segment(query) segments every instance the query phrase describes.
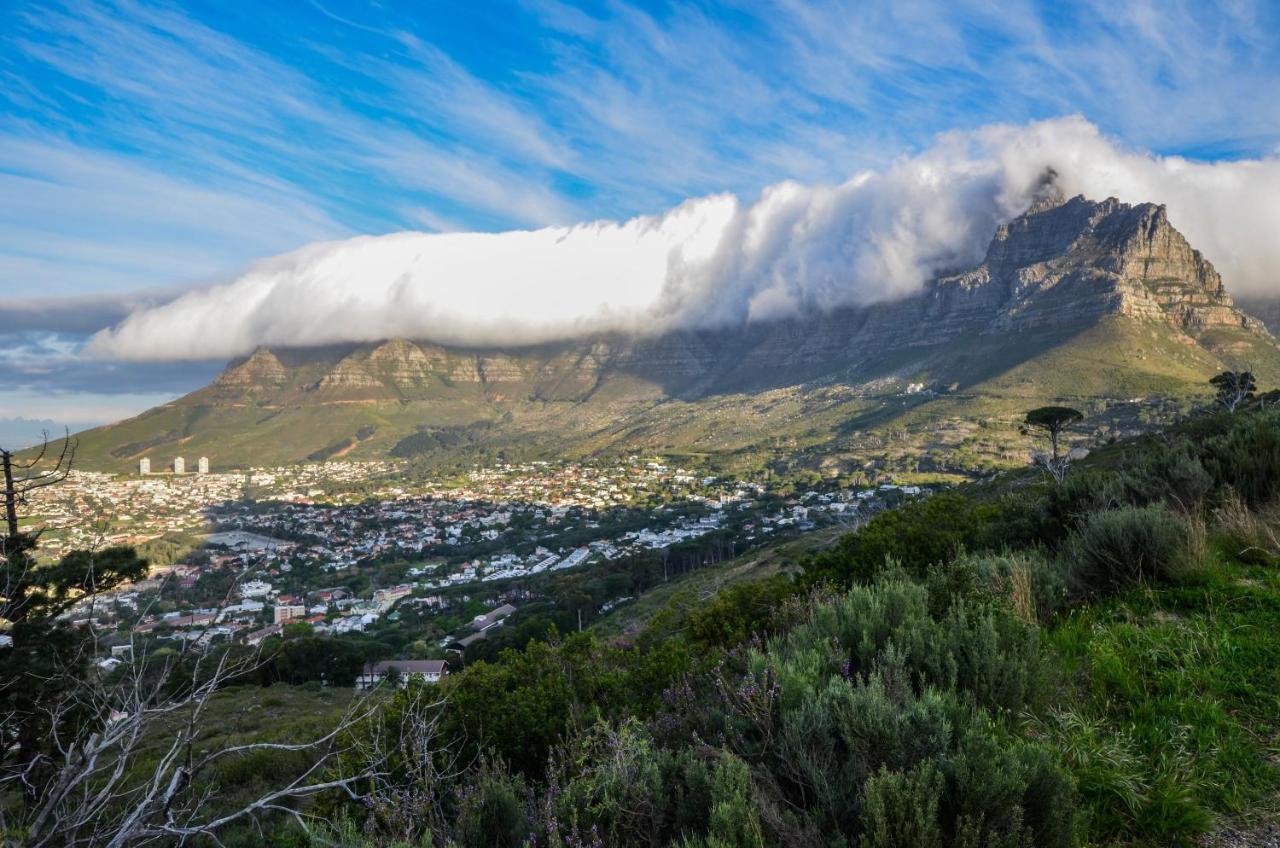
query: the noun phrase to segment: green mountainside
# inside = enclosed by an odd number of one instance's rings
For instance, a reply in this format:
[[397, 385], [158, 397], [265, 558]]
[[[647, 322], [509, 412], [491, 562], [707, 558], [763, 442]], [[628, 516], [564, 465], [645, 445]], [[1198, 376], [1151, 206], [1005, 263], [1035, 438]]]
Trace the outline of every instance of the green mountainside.
[[1101, 436], [1140, 430], [1153, 405], [1185, 406], [1207, 393], [1206, 378], [1227, 368], [1251, 367], [1265, 385], [1280, 381], [1280, 349], [1261, 323], [1237, 310], [1212, 265], [1170, 224], [1163, 206], [1076, 199], [1045, 199], [995, 233], [983, 263], [962, 273], [938, 277], [912, 298], [772, 323], [635, 338], [610, 335], [507, 350], [450, 348], [404, 340], [309, 349], [260, 349], [230, 366], [207, 387], [130, 419], [79, 434], [81, 467], [128, 471], [145, 456], [160, 470], [176, 456], [208, 456], [213, 470], [331, 458], [408, 458], [430, 466], [495, 458], [570, 458], [601, 453], [636, 452], [689, 455], [732, 470], [894, 471], [947, 475], [1021, 462], [1025, 457], [1017, 423], [1028, 406], [1067, 402], [1089, 413], [1082, 426]]

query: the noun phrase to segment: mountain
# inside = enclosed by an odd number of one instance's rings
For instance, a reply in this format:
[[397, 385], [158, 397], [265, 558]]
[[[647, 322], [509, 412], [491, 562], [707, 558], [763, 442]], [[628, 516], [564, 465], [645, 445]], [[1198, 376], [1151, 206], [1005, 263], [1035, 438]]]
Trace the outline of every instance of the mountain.
[[1280, 347], [1261, 324], [1235, 307], [1218, 272], [1172, 225], [1163, 206], [1047, 196], [995, 232], [981, 265], [931, 280], [918, 294], [900, 300], [742, 327], [682, 331], [647, 337], [600, 335], [557, 343], [506, 349], [463, 349], [405, 340], [303, 349], [260, 349], [228, 366], [209, 386], [134, 418], [80, 434], [80, 459], [93, 467], [128, 469], [142, 456], [209, 455], [215, 468], [339, 457], [408, 457], [432, 464], [494, 456], [572, 456], [621, 451], [699, 454], [732, 467], [798, 463], [820, 469], [867, 467], [961, 471], [1024, 459], [1017, 421], [1022, 410], [1050, 400], [1084, 407], [1101, 433], [1140, 425], [1135, 398], [1159, 398], [1176, 405], [1205, 392], [1208, 376], [1247, 362], [1266, 384], [1280, 379]]

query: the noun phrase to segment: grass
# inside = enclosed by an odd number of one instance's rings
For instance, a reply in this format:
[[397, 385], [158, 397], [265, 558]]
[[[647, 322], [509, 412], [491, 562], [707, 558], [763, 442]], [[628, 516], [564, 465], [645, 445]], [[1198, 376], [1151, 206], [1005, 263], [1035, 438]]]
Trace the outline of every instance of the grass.
[[1115, 844], [1122, 834], [1140, 834], [1130, 845], [1189, 844], [1187, 834], [1203, 831], [1224, 819], [1247, 827], [1276, 820], [1280, 794], [1280, 571], [1242, 564], [1211, 547], [1202, 573], [1175, 586], [1137, 590], [1108, 601], [1081, 608], [1048, 630], [1048, 642], [1062, 655], [1069, 688], [1062, 706], [1041, 728], [1069, 757], [1092, 817], [1090, 832], [1099, 844]]

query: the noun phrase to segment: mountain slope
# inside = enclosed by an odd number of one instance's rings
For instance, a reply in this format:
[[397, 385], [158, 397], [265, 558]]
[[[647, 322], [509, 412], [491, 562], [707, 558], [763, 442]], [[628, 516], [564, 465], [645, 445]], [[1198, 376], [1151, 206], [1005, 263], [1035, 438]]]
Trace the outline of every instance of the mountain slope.
[[735, 466], [756, 467], [775, 460], [825, 467], [885, 466], [956, 470], [1020, 458], [1015, 426], [1019, 411], [1041, 402], [1072, 402], [1094, 413], [1093, 424], [1119, 425], [1126, 399], [1159, 395], [1176, 400], [1200, 394], [1209, 375], [1247, 362], [1267, 383], [1280, 379], [1280, 349], [1260, 323], [1237, 310], [1213, 266], [1170, 224], [1163, 206], [1048, 197], [997, 231], [980, 266], [939, 277], [912, 298], [764, 324], [645, 337], [600, 336], [516, 349], [453, 349], [405, 340], [298, 350], [260, 350], [228, 366], [209, 386], [130, 420], [82, 433], [80, 455], [90, 466], [125, 470], [144, 456], [209, 455], [215, 468], [327, 458], [401, 456], [432, 463], [474, 460], [500, 451], [527, 456], [572, 456], [607, 451], [698, 453]]

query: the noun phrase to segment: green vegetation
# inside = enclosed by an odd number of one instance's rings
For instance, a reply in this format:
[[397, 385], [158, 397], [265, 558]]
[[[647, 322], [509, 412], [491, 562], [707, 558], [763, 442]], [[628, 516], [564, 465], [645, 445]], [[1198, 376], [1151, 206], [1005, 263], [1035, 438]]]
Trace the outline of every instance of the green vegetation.
[[[1026, 475], [902, 506], [804, 560], [802, 580], [776, 576], [731, 585], [695, 609], [677, 589], [630, 648], [613, 648], [587, 635], [539, 644], [469, 667], [443, 685], [439, 744], [489, 765], [462, 778], [464, 804], [453, 805], [432, 833], [460, 844], [908, 845], [1186, 845], [1224, 819], [1247, 829], [1274, 816], [1280, 773], [1273, 756], [1280, 691], [1280, 576], [1272, 564], [1279, 551], [1268, 435], [1280, 429], [1280, 412], [1253, 410], [1196, 417], [1164, 434], [1098, 452], [1061, 485]], [[377, 829], [344, 839], [344, 844], [381, 844]]]
[[1079, 681], [1057, 708], [1041, 718], [1032, 732], [1063, 752], [1075, 776], [1084, 806], [1091, 814], [1091, 831], [1099, 836], [1153, 844], [1176, 844], [1211, 826], [1214, 816], [1225, 816], [1247, 827], [1276, 817], [1280, 772], [1275, 760], [1275, 737], [1280, 728], [1280, 575], [1273, 569], [1244, 567], [1212, 550], [1195, 578], [1130, 592], [1109, 601], [1076, 611], [1056, 624], [1047, 635], [1069, 674]]
[[[352, 703], [353, 692], [348, 688], [331, 689], [312, 684], [300, 686], [276, 685], [265, 688], [254, 686], [232, 686], [216, 693], [203, 705], [200, 716], [201, 727], [191, 755], [195, 756], [239, 746], [300, 746], [326, 733], [340, 721]], [[287, 750], [259, 747], [223, 760], [201, 776], [195, 791], [215, 798], [218, 810], [236, 809], [288, 784], [314, 763], [318, 756], [314, 750]], [[171, 740], [186, 716], [179, 714], [157, 725], [129, 764], [137, 780], [151, 778], [160, 759], [169, 751]], [[252, 848], [263, 844], [263, 831], [252, 821], [242, 821], [220, 831], [217, 838], [225, 848]], [[267, 830], [280, 826], [273, 822]]]
[[[383, 694], [372, 715], [346, 730], [333, 775], [367, 771], [353, 787], [361, 800], [329, 793], [307, 801], [316, 819], [308, 833], [275, 812], [268, 828], [294, 844], [354, 846], [425, 845], [938, 846], [1189, 846], [1223, 822], [1255, 835], [1280, 815], [1280, 772], [1275, 743], [1280, 724], [1280, 410], [1254, 402], [1190, 418], [1164, 432], [1100, 448], [1058, 483], [1033, 470], [913, 502], [879, 515], [823, 551], [754, 552], [734, 578], [715, 582], [714, 569], [695, 570], [648, 597], [645, 617], [564, 636], [554, 620], [526, 629], [504, 649], [472, 661], [433, 688], [416, 683]], [[353, 667], [358, 657], [327, 656], [305, 632], [290, 632], [270, 655], [271, 680], [316, 679], [308, 669]], [[365, 759], [382, 745], [376, 771]], [[305, 763], [279, 763], [281, 776]], [[277, 774], [264, 762], [254, 775]]]

